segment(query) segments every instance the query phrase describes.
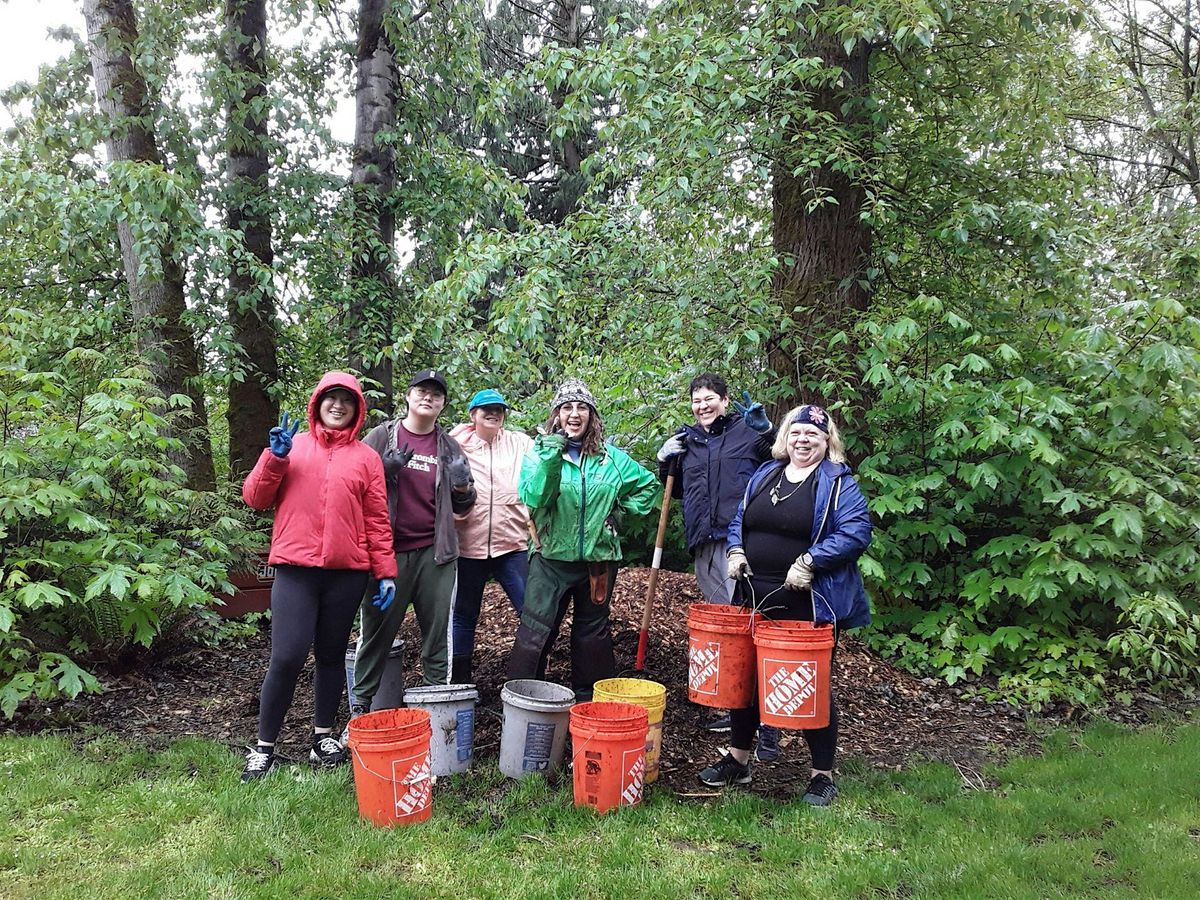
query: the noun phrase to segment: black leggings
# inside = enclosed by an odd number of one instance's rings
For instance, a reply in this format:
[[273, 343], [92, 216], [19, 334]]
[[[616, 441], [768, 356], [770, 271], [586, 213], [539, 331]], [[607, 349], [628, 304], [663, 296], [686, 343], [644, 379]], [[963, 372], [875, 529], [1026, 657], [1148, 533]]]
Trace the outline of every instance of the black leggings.
[[271, 596], [272, 612], [272, 636], [270, 665], [261, 690], [258, 737], [261, 742], [275, 743], [293, 699], [296, 684], [311, 647], [315, 658], [314, 681], [314, 728], [332, 728], [345, 684], [345, 655], [350, 632], [367, 584], [368, 572], [278, 565]]
[[[812, 620], [812, 594], [808, 591], [791, 591], [770, 583], [762, 583], [754, 579], [755, 596], [765, 617], [771, 620]], [[819, 729], [804, 729], [802, 733], [810, 751], [813, 770], [832, 770], [835, 756], [839, 722], [839, 712], [831, 689], [829, 725]], [[758, 695], [756, 690], [752, 705], [743, 709], [730, 710], [731, 733], [730, 744], [732, 748], [746, 751], [750, 750], [760, 724]], [[837, 650], [836, 642], [831, 653], [830, 667], [832, 672]]]

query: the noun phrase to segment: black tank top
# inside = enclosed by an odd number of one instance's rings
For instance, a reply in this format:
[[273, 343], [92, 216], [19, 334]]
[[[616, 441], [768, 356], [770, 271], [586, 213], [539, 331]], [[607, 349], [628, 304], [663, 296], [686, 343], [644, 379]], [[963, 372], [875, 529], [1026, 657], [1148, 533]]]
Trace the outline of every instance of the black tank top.
[[779, 474], [771, 477], [752, 499], [744, 514], [742, 532], [743, 544], [749, 564], [756, 577], [765, 581], [782, 583], [790, 567], [811, 545], [815, 501], [816, 471], [811, 472], [803, 483], [796, 484], [789, 482], [781, 469]]

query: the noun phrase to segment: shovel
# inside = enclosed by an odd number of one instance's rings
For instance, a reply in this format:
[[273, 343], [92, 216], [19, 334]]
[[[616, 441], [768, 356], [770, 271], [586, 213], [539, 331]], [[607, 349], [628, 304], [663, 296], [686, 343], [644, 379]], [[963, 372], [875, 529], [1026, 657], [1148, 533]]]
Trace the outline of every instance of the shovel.
[[665, 532], [669, 516], [669, 510], [678, 464], [678, 457], [672, 457], [665, 483], [655, 543], [655, 549], [646, 591], [635, 666], [635, 671], [644, 671], [648, 639], [649, 627], [661, 564]]

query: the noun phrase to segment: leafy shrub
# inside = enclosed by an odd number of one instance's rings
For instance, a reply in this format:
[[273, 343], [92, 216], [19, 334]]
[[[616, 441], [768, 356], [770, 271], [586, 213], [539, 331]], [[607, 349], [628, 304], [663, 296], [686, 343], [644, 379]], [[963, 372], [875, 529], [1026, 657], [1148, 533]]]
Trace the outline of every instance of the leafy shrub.
[[98, 335], [88, 324], [11, 308], [0, 316], [0, 711], [10, 717], [24, 698], [71, 696], [100, 686], [88, 669], [89, 659], [114, 659], [132, 646], [149, 647], [162, 629], [179, 623], [195, 607], [209, 604], [212, 593], [227, 588], [226, 570], [248, 555], [254, 535], [228, 500], [184, 489], [183, 472], [167, 460], [178, 441], [169, 434], [174, 410], [184, 398], [156, 396], [142, 368], [124, 364], [120, 345], [106, 353], [94, 346]]

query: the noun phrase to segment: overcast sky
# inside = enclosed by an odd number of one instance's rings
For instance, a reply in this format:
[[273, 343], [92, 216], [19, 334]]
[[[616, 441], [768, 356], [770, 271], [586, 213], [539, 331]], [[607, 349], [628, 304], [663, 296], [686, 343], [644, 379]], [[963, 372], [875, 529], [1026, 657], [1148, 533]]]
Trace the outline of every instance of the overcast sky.
[[[65, 54], [67, 45], [47, 37], [47, 31], [67, 24], [82, 35], [84, 30], [83, 18], [78, 5], [74, 0], [0, 0], [0, 86], [6, 87], [17, 81], [33, 81], [36, 77], [39, 65], [53, 61]], [[0, 128], [12, 124], [7, 111], [0, 107]]]

